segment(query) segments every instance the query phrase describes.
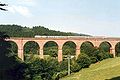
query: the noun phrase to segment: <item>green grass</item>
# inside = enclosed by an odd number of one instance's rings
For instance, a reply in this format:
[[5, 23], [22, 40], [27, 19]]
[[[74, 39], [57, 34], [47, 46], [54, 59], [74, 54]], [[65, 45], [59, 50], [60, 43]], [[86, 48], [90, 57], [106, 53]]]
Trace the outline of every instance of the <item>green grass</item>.
[[[59, 80], [108, 80], [115, 77], [119, 77], [120, 75], [120, 57], [115, 57], [117, 58], [113, 58], [107, 59], [95, 64], [92, 64], [89, 68], [83, 69], [80, 71], [76, 73], [73, 73], [69, 76], [67, 76]], [[118, 79], [116, 80], [120, 80], [120, 78]]]

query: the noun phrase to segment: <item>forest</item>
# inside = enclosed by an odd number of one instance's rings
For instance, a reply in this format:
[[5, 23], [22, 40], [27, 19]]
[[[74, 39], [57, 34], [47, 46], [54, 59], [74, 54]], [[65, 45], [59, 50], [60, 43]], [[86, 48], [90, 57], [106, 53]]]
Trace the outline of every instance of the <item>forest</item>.
[[15, 24], [11, 25], [0, 25], [0, 32], [6, 32], [7, 35], [8, 33], [10, 37], [34, 37], [35, 35], [46, 36], [89, 36], [91, 35], [82, 34], [67, 32], [63, 32], [52, 30], [49, 29], [42, 26], [34, 26], [31, 28], [25, 26], [25, 27], [18, 25], [13, 25]]

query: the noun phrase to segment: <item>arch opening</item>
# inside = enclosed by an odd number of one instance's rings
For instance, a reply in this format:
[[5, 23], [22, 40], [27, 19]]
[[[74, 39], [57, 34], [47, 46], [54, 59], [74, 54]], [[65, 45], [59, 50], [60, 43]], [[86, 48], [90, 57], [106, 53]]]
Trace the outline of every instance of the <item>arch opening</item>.
[[18, 45], [13, 41], [9, 41], [10, 45], [11, 43], [11, 48], [10, 49], [12, 53], [12, 55], [16, 55], [17, 57], [18, 53]]
[[111, 52], [111, 47], [112, 47], [110, 43], [106, 41], [102, 42], [99, 46], [99, 50], [102, 51], [107, 52]]
[[94, 51], [95, 48], [94, 47], [93, 43], [89, 41], [86, 41], [82, 43], [80, 47], [80, 53], [84, 53], [90, 56], [91, 56]]
[[29, 41], [25, 43], [24, 48], [24, 60], [27, 61], [34, 57], [34, 56], [38, 57], [39, 53], [39, 50], [40, 48], [37, 42], [33, 41]]
[[53, 41], [49, 41], [45, 43], [43, 47], [43, 53], [45, 58], [51, 57], [52, 58], [57, 58], [58, 56], [58, 44], [55, 42]]
[[118, 42], [115, 46], [115, 52], [116, 56], [120, 57], [120, 42]]
[[75, 56], [76, 54], [76, 44], [72, 41], [68, 41], [64, 43], [62, 49], [63, 59], [67, 57], [67, 55]]

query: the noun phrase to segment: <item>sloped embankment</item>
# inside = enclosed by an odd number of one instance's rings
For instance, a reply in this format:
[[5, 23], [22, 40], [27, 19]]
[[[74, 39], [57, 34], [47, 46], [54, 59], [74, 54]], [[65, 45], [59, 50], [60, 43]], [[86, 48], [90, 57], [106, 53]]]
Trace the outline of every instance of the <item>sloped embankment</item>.
[[119, 78], [116, 80], [120, 80], [120, 57], [115, 57], [117, 58], [113, 58], [107, 59], [95, 64], [92, 64], [89, 68], [83, 69], [80, 71], [76, 73], [74, 73], [69, 76], [67, 76], [61, 79], [62, 80], [109, 80], [113, 78]]

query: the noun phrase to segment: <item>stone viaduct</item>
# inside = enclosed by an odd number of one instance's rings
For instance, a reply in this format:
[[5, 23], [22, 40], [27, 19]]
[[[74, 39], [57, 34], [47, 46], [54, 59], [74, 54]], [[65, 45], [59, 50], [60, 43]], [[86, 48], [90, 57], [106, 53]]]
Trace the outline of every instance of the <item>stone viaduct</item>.
[[76, 55], [77, 57], [80, 53], [80, 47], [82, 44], [82, 43], [87, 41], [91, 42], [94, 46], [95, 47], [99, 47], [99, 46], [102, 42], [106, 41], [111, 45], [110, 52], [110, 53], [114, 55], [115, 58], [115, 47], [118, 42], [120, 42], [120, 38], [110, 37], [88, 37], [72, 36], [40, 36], [42, 37], [28, 38], [21, 38], [13, 37], [9, 39], [8, 40], [8, 41], [12, 41], [16, 43], [18, 47], [18, 57], [22, 59], [23, 61], [24, 59], [24, 55], [23, 48], [26, 42], [30, 41], [34, 41], [37, 42], [40, 48], [39, 51], [39, 56], [42, 58], [44, 58], [43, 47], [45, 44], [46, 43], [50, 41], [54, 41], [58, 46], [58, 60], [59, 62], [62, 61], [62, 48], [65, 43], [69, 41], [71, 41], [75, 43], [76, 47]]

